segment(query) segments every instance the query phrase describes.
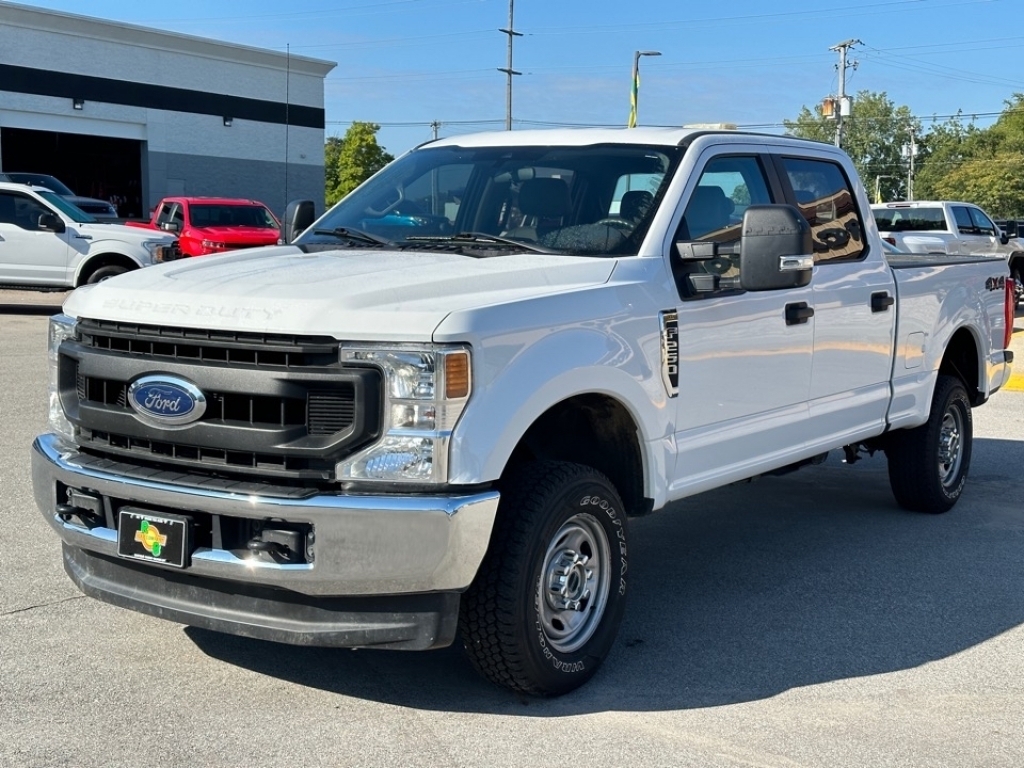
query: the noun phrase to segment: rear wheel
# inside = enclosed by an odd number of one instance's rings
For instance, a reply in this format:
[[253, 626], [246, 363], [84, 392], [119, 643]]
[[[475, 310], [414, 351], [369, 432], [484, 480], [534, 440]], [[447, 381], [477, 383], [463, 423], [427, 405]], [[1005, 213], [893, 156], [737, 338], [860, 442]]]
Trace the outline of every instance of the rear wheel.
[[512, 473], [503, 484], [502, 497], [492, 541], [483, 565], [461, 603], [460, 632], [469, 658], [478, 671], [494, 683], [510, 689], [543, 696], [564, 694], [591, 679], [613, 644], [625, 606], [627, 559], [627, 527], [620, 496], [607, 478], [587, 466], [560, 462], [537, 462]]
[[1015, 303], [1015, 307], [1019, 307], [1024, 299], [1024, 267], [1018, 265], [1013, 268], [1012, 277], [1015, 282], [1014, 291]]
[[952, 508], [960, 497], [966, 482], [972, 452], [973, 424], [970, 402], [964, 385], [957, 377], [940, 375], [937, 382], [928, 421], [920, 427], [892, 433], [886, 450], [891, 488], [898, 503], [906, 509], [930, 513], [942, 513]]

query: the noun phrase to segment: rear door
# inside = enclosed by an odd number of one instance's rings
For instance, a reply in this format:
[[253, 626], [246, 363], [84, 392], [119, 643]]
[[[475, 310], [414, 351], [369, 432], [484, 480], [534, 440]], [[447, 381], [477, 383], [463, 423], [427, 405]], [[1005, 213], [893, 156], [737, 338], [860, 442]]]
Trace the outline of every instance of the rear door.
[[777, 160], [783, 181], [791, 190], [792, 198], [812, 228], [815, 266], [811, 284], [814, 309], [814, 350], [809, 399], [809, 427], [811, 434], [832, 444], [880, 433], [890, 401], [890, 384], [895, 326], [895, 285], [892, 272], [879, 249], [870, 246], [863, 220], [872, 213], [859, 207], [853, 184], [840, 163], [824, 154], [818, 158], [780, 156]]
[[19, 192], [0, 190], [0, 281], [15, 284], [50, 286], [68, 286], [71, 281], [68, 272], [69, 248], [69, 232], [59, 233], [39, 227], [39, 217], [43, 214], [57, 214], [52, 210], [31, 196]]

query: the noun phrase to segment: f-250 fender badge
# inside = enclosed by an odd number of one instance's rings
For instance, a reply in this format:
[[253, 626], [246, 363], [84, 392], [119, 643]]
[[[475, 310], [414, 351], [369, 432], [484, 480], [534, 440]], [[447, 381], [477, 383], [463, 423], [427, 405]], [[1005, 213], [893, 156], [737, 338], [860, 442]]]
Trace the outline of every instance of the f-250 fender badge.
[[145, 376], [138, 379], [128, 387], [128, 400], [138, 420], [148, 425], [160, 428], [181, 428], [198, 420], [205, 413], [207, 402], [205, 395], [199, 388], [187, 380], [167, 374]]
[[659, 313], [661, 335], [662, 377], [669, 397], [673, 398], [678, 395], [679, 387], [679, 349], [678, 326], [678, 314], [676, 310], [664, 310]]

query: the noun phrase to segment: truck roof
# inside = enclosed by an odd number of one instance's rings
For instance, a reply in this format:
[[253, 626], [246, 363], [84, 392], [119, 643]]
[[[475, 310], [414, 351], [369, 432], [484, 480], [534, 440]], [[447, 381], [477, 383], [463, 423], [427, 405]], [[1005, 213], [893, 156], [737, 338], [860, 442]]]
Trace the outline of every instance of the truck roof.
[[824, 143], [782, 135], [740, 131], [734, 129], [703, 125], [688, 127], [589, 128], [567, 128], [532, 130], [496, 131], [457, 135], [428, 142], [421, 146], [437, 147], [444, 146], [475, 147], [502, 146], [584, 146], [596, 144], [638, 144], [659, 146], [678, 146], [697, 136], [712, 133], [743, 138], [754, 136], [803, 145], [810, 144], [820, 147]]
[[162, 198], [160, 202], [167, 201], [177, 201], [191, 204], [195, 203], [200, 204], [257, 206], [268, 207], [262, 202], [253, 199], [218, 197], [190, 196], [167, 196]]

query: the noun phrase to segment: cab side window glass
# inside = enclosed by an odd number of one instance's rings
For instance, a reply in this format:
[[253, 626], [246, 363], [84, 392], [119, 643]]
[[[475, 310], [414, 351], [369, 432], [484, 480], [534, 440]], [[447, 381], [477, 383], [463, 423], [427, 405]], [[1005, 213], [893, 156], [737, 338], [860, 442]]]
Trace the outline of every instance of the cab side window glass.
[[26, 230], [40, 230], [39, 221], [40, 216], [50, 212], [49, 210], [31, 198], [22, 195], [7, 193], [0, 193], [0, 223], [13, 225]]
[[863, 259], [867, 249], [863, 234], [863, 223], [850, 182], [839, 165], [829, 161], [783, 157], [782, 163], [792, 187], [797, 205], [811, 228], [815, 263]]
[[[702, 298], [710, 294], [739, 289], [740, 263], [738, 246], [741, 238], [743, 214], [750, 205], [773, 203], [768, 181], [760, 160], [755, 156], [718, 156], [707, 163], [689, 197], [673, 243], [672, 265], [680, 293], [684, 298]], [[717, 243], [719, 254], [713, 258], [694, 260], [681, 258], [677, 243]]]
[[965, 206], [954, 206], [952, 210], [954, 218], [957, 228], [961, 234], [979, 234], [971, 216], [969, 209]]
[[996, 236], [996, 229], [994, 223], [979, 209], [973, 208], [968, 209], [974, 226], [977, 233], [986, 236]]

